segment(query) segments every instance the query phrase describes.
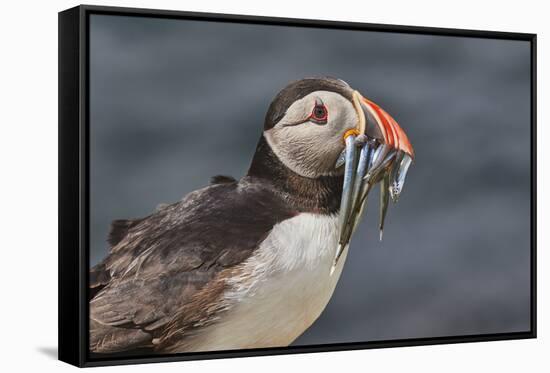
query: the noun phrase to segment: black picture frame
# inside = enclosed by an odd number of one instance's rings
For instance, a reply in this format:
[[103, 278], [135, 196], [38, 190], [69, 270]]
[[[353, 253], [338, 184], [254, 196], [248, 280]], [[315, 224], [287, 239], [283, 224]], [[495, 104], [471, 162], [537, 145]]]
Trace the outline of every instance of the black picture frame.
[[[59, 208], [59, 335], [59, 360], [81, 367], [238, 357], [377, 348], [532, 338], [536, 338], [536, 127], [536, 34], [389, 25], [220, 14], [81, 5], [59, 13]], [[89, 76], [89, 17], [93, 14], [102, 14], [132, 16], [148, 16], [163, 18], [271, 25], [371, 31], [382, 31], [396, 33], [469, 37], [529, 41], [531, 46], [531, 246], [531, 326], [528, 332], [490, 334], [397, 340], [378, 342], [365, 342], [277, 348], [129, 357], [125, 358], [90, 358], [88, 350], [88, 284], [89, 257], [89, 131], [88, 98]]]

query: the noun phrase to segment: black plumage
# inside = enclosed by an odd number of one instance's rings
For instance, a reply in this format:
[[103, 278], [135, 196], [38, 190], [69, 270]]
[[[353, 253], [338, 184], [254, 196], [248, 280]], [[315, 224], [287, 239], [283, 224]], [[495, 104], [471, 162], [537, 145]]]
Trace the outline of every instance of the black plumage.
[[[277, 195], [260, 183], [234, 182], [223, 182], [189, 194], [182, 201], [168, 206], [143, 219], [115, 223], [109, 240], [114, 244], [108, 257], [90, 271], [90, 288], [99, 290], [90, 303], [91, 333], [90, 348], [96, 352], [112, 352], [151, 345], [152, 339], [167, 333], [163, 328], [172, 319], [176, 317], [177, 310], [193, 301], [192, 297], [225, 268], [230, 268], [246, 259], [276, 223], [290, 217], [294, 214]], [[127, 342], [129, 330], [135, 335], [131, 346]], [[178, 326], [183, 329], [193, 328], [193, 324]], [[117, 337], [125, 340], [118, 342]]]

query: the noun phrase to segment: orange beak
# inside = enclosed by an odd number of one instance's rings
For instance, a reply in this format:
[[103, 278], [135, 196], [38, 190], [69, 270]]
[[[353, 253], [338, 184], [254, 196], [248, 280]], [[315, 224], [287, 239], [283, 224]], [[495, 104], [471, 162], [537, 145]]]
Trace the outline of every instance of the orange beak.
[[363, 97], [358, 91], [353, 91], [352, 102], [358, 117], [357, 126], [346, 131], [343, 137], [345, 148], [335, 165], [336, 169], [345, 164], [342, 194], [339, 215], [340, 233], [339, 242], [335, 254], [335, 258], [330, 273], [335, 271], [340, 256], [348, 246], [352, 235], [356, 228], [366, 203], [367, 195], [375, 183], [380, 182], [380, 216], [379, 227], [381, 240], [384, 226], [384, 221], [390, 197], [393, 202], [397, 202], [402, 189], [410, 165], [414, 157], [414, 150], [407, 136], [400, 126], [388, 113], [373, 102]]
[[376, 124], [382, 134], [385, 143], [398, 150], [400, 150], [406, 153], [414, 159], [414, 150], [406, 134], [393, 117], [388, 114], [388, 113], [375, 103], [366, 98], [362, 97], [363, 102], [370, 113], [376, 120]]

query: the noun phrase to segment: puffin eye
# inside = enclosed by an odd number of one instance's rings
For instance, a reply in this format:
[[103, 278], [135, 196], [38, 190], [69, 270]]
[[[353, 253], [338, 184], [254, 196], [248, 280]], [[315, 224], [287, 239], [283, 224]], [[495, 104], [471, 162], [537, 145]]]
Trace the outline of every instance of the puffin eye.
[[316, 102], [316, 103], [309, 117], [310, 120], [318, 124], [325, 124], [327, 123], [328, 115], [328, 111], [326, 107], [323, 103]]

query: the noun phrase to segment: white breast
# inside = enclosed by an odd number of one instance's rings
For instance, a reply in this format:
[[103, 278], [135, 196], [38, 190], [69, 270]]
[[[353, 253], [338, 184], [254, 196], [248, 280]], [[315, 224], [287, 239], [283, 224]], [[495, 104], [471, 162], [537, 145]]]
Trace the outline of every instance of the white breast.
[[217, 323], [207, 328], [192, 344], [193, 350], [218, 350], [286, 346], [290, 344], [310, 326], [319, 316], [330, 299], [340, 275], [347, 253], [347, 248], [342, 256], [334, 273], [330, 276], [330, 269], [332, 265], [338, 241], [338, 216], [326, 216], [314, 214], [301, 214], [275, 226], [255, 254], [242, 265], [242, 275], [232, 278], [229, 282], [232, 290], [227, 292], [225, 296], [231, 306]]

